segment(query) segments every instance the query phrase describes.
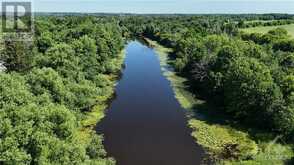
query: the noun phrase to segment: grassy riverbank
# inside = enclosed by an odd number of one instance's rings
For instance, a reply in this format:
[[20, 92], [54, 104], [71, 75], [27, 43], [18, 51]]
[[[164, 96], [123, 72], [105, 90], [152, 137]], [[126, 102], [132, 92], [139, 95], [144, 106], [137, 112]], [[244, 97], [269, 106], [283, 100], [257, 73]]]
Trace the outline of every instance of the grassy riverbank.
[[[232, 122], [229, 117], [217, 112], [217, 109], [210, 105], [204, 100], [199, 99], [191, 93], [188, 89], [189, 88], [187, 79], [176, 74], [169, 65], [172, 61], [169, 59], [168, 54], [173, 51], [160, 45], [157, 42], [146, 39], [147, 42], [153, 47], [159, 56], [160, 63], [162, 67], [164, 74], [171, 83], [176, 97], [180, 103], [187, 111], [188, 124], [193, 130], [192, 135], [195, 139], [211, 156], [218, 164], [271, 164], [275, 165], [284, 164], [294, 156], [293, 151], [291, 146], [278, 143], [279, 137], [275, 137], [269, 134], [246, 128]], [[231, 159], [235, 157], [241, 159]]]

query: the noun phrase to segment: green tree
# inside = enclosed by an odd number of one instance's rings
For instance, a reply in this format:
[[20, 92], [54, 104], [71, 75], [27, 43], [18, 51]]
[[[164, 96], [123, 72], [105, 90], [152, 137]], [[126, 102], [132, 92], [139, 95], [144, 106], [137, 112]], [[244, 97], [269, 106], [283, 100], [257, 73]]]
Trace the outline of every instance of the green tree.
[[8, 71], [25, 71], [29, 69], [34, 66], [35, 57], [37, 54], [36, 50], [31, 42], [17, 41], [10, 41], [8, 40], [4, 42], [4, 50], [1, 52], [0, 57]]
[[55, 45], [47, 50], [45, 54], [41, 57], [40, 58], [38, 64], [41, 67], [50, 67], [57, 71], [61, 76], [68, 77], [76, 78], [78, 75], [80, 69], [79, 62], [80, 58], [73, 56], [75, 55], [74, 51], [70, 45], [63, 43]]
[[[274, 82], [268, 67], [261, 63], [255, 59], [243, 57], [244, 58], [238, 58], [232, 62], [225, 76], [224, 91], [225, 100], [227, 111], [233, 113], [237, 118], [248, 117], [257, 121], [262, 122], [262, 119], [268, 119], [264, 117], [266, 117], [268, 113], [273, 113], [273, 107], [281, 103], [282, 97], [281, 92], [277, 86]], [[257, 119], [257, 115], [258, 116], [263, 117]]]

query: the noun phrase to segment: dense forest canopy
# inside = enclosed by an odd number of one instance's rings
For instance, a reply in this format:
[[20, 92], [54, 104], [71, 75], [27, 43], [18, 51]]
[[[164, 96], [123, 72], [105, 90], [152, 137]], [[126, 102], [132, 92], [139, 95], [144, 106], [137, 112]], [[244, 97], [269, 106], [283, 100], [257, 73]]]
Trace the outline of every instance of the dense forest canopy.
[[[102, 145], [102, 137], [92, 134], [90, 140], [82, 143], [78, 134], [85, 113], [104, 100], [102, 96], [107, 96], [112, 89], [111, 82], [115, 80], [110, 76], [119, 73], [121, 66], [114, 61], [124, 46], [124, 42], [130, 37], [137, 36], [144, 36], [157, 41], [167, 47], [173, 48], [173, 65], [177, 72], [188, 77], [191, 82], [191, 89], [195, 94], [207, 99], [212, 103], [219, 106], [219, 113], [229, 114], [234, 120], [252, 127], [256, 127], [278, 135], [283, 135], [283, 139], [289, 143], [293, 143], [294, 131], [294, 39], [290, 37], [284, 29], [276, 29], [264, 34], [255, 33], [251, 34], [240, 32], [238, 28], [294, 23], [294, 16], [269, 14], [267, 15], [196, 15], [192, 16], [172, 15], [161, 16], [157, 15], [93, 16], [38, 16], [35, 21], [35, 36], [34, 41], [30, 42], [6, 40], [1, 43], [1, 60], [6, 69], [0, 73], [0, 160], [7, 164], [114, 164], [114, 160], [107, 158]], [[264, 20], [278, 20], [269, 23]]]
[[20, 41], [16, 42], [7, 40], [2, 44], [1, 58], [7, 71], [0, 73], [0, 78], [1, 82], [0, 87], [1, 91], [0, 100], [0, 160], [6, 164], [112, 164], [114, 160], [106, 158], [105, 152], [102, 145], [102, 139], [99, 135], [92, 134], [91, 139], [87, 142], [82, 142], [79, 138], [79, 130], [81, 126], [80, 122], [83, 118], [83, 112], [88, 111], [96, 104], [100, 103], [99, 96], [106, 96], [112, 88], [110, 81], [109, 75], [118, 73], [121, 67], [112, 60], [117, 57], [124, 45], [121, 33], [121, 29], [116, 20], [110, 18], [82, 17], [38, 17], [35, 23], [35, 40], [31, 42]]

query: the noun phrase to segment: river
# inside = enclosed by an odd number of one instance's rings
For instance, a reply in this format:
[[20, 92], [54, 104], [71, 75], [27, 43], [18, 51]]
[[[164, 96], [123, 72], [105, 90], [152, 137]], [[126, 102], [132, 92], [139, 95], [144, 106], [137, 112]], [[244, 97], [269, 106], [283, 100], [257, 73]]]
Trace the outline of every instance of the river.
[[104, 145], [108, 155], [116, 159], [118, 165], [199, 165], [203, 158], [204, 153], [200, 146], [196, 144], [191, 135], [191, 131], [187, 126], [187, 120], [185, 116], [184, 110], [180, 105], [176, 99], [169, 81], [164, 76], [161, 70], [159, 60], [154, 49], [148, 47], [137, 41], [132, 41], [127, 44], [126, 51], [125, 67], [123, 74], [116, 87], [116, 96], [107, 111], [106, 116], [97, 126], [97, 131], [105, 136]]

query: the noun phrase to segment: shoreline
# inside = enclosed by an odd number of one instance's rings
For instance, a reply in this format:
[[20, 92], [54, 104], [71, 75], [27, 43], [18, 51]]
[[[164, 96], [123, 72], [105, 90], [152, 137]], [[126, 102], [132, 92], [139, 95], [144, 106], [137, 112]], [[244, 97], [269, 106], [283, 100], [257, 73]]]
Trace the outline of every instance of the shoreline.
[[125, 48], [121, 50], [122, 51], [118, 54], [118, 58], [114, 58], [112, 59], [114, 63], [116, 63], [119, 70], [118, 74], [106, 75], [111, 82], [111, 88], [108, 94], [104, 96], [97, 96], [97, 104], [93, 106], [89, 112], [85, 112], [82, 117], [82, 119], [80, 122], [81, 127], [80, 128], [77, 134], [81, 142], [85, 143], [89, 143], [93, 134], [95, 134], [101, 137], [103, 142], [103, 139], [104, 141], [103, 134], [97, 134], [95, 129], [94, 129], [97, 124], [105, 117], [106, 111], [115, 93], [115, 87], [117, 82], [120, 77], [121, 72], [122, 70], [126, 52]]

